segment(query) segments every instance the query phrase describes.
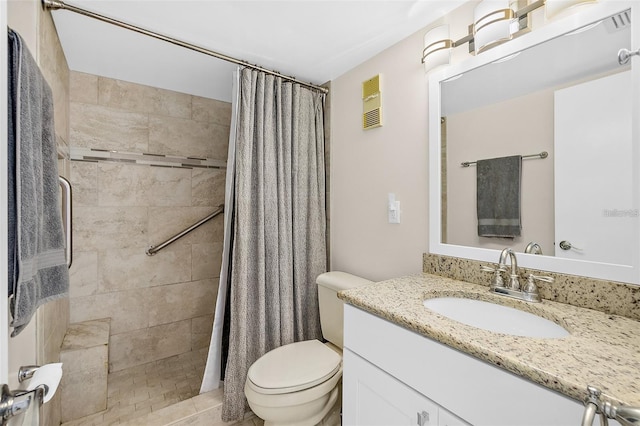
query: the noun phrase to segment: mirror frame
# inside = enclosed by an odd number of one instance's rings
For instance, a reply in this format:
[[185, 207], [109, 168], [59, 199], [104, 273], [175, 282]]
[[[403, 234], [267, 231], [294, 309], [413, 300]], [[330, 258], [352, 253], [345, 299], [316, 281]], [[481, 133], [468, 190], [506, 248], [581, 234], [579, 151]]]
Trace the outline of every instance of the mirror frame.
[[[441, 100], [440, 83], [445, 80], [525, 49], [555, 38], [594, 22], [630, 8], [632, 25], [639, 25], [631, 28], [631, 46], [619, 46], [634, 50], [640, 48], [640, 2], [632, 1], [603, 0], [599, 3], [582, 6], [571, 15], [551, 22], [539, 28], [535, 28], [529, 33], [461, 62], [431, 73], [429, 77], [429, 124], [428, 128], [429, 142], [429, 253], [494, 263], [498, 263], [499, 250], [455, 245], [442, 243], [441, 226], [441, 137], [440, 130]], [[640, 284], [640, 218], [633, 222], [632, 230], [635, 240], [632, 256], [636, 263], [632, 265], [625, 265], [567, 259], [550, 256], [541, 256], [517, 252], [519, 266], [547, 271], [635, 284]], [[638, 166], [634, 168], [632, 179], [635, 186], [632, 203], [633, 208], [640, 209], [640, 118], [632, 121], [633, 163]], [[635, 64], [631, 68], [633, 82], [632, 87], [633, 117], [640, 117], [640, 57], [634, 57]]]

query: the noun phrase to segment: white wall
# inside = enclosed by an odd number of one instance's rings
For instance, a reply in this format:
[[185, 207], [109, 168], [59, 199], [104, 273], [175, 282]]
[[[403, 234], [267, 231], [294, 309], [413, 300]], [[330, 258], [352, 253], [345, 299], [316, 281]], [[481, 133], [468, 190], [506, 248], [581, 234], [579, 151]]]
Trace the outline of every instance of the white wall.
[[[422, 272], [422, 254], [428, 251], [428, 141], [427, 128], [428, 106], [427, 87], [428, 79], [420, 62], [425, 29], [414, 34], [336, 79], [332, 83], [331, 126], [331, 269], [346, 271], [374, 280]], [[361, 128], [362, 105], [361, 82], [381, 73], [382, 111], [383, 126], [366, 131]], [[474, 2], [469, 2], [429, 27], [445, 22], [452, 24], [452, 38], [458, 39], [465, 35], [466, 25], [471, 22]], [[401, 204], [401, 224], [389, 224], [387, 220], [387, 194], [394, 193]], [[466, 46], [457, 48], [453, 55], [467, 56]]]

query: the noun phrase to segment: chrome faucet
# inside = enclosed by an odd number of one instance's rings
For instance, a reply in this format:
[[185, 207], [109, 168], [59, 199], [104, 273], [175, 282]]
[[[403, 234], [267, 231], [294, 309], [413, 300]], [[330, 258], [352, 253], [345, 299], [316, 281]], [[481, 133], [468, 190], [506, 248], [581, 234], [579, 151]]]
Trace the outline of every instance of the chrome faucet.
[[[494, 273], [494, 277], [490, 287], [490, 291], [502, 295], [530, 302], [540, 302], [541, 298], [535, 283], [536, 280], [551, 283], [555, 280], [552, 277], [540, 276], [529, 274], [527, 282], [522, 288], [519, 281], [519, 274], [516, 255], [514, 251], [510, 248], [504, 248], [501, 252], [497, 266], [493, 267], [481, 266], [482, 271]], [[505, 287], [502, 273], [507, 271], [506, 264], [508, 256], [511, 268], [509, 276], [509, 285]]]
[[527, 245], [524, 252], [528, 254], [543, 255], [542, 249], [540, 245], [536, 242], [531, 241], [528, 245]]
[[[518, 291], [520, 290], [520, 285], [518, 277], [518, 270], [517, 261], [515, 253], [512, 249], [506, 249], [509, 256], [510, 261], [511, 265], [511, 270], [509, 283], [509, 287], [511, 290]], [[502, 252], [501, 255], [502, 257]]]

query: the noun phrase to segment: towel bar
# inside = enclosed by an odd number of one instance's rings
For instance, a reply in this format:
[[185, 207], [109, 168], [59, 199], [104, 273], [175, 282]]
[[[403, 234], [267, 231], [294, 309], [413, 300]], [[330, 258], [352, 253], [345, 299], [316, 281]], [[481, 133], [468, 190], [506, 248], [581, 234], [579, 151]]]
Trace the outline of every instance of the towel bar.
[[[544, 151], [537, 154], [525, 155], [522, 156], [522, 158], [532, 158], [537, 157], [543, 159], [548, 157], [548, 152]], [[461, 165], [463, 167], [468, 167], [473, 164], [477, 164], [477, 161], [473, 161], [469, 162], [462, 162]]]

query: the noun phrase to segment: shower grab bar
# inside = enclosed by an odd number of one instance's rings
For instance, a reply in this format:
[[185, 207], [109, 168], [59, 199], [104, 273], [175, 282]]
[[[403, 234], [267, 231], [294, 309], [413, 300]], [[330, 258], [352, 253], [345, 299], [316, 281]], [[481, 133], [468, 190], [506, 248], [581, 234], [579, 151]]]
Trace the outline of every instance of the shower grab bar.
[[156, 253], [185, 235], [194, 230], [203, 224], [224, 212], [224, 204], [222, 204], [212, 213], [206, 217], [194, 224], [161, 243], [157, 245], [153, 245], [149, 247], [146, 251], [147, 256], [152, 256]]
[[62, 203], [63, 207], [62, 211], [62, 215], [64, 223], [63, 225], [65, 234], [65, 257], [68, 268], [70, 268], [72, 264], [73, 251], [72, 242], [72, 188], [70, 182], [65, 178], [59, 175], [59, 184], [62, 190]]

